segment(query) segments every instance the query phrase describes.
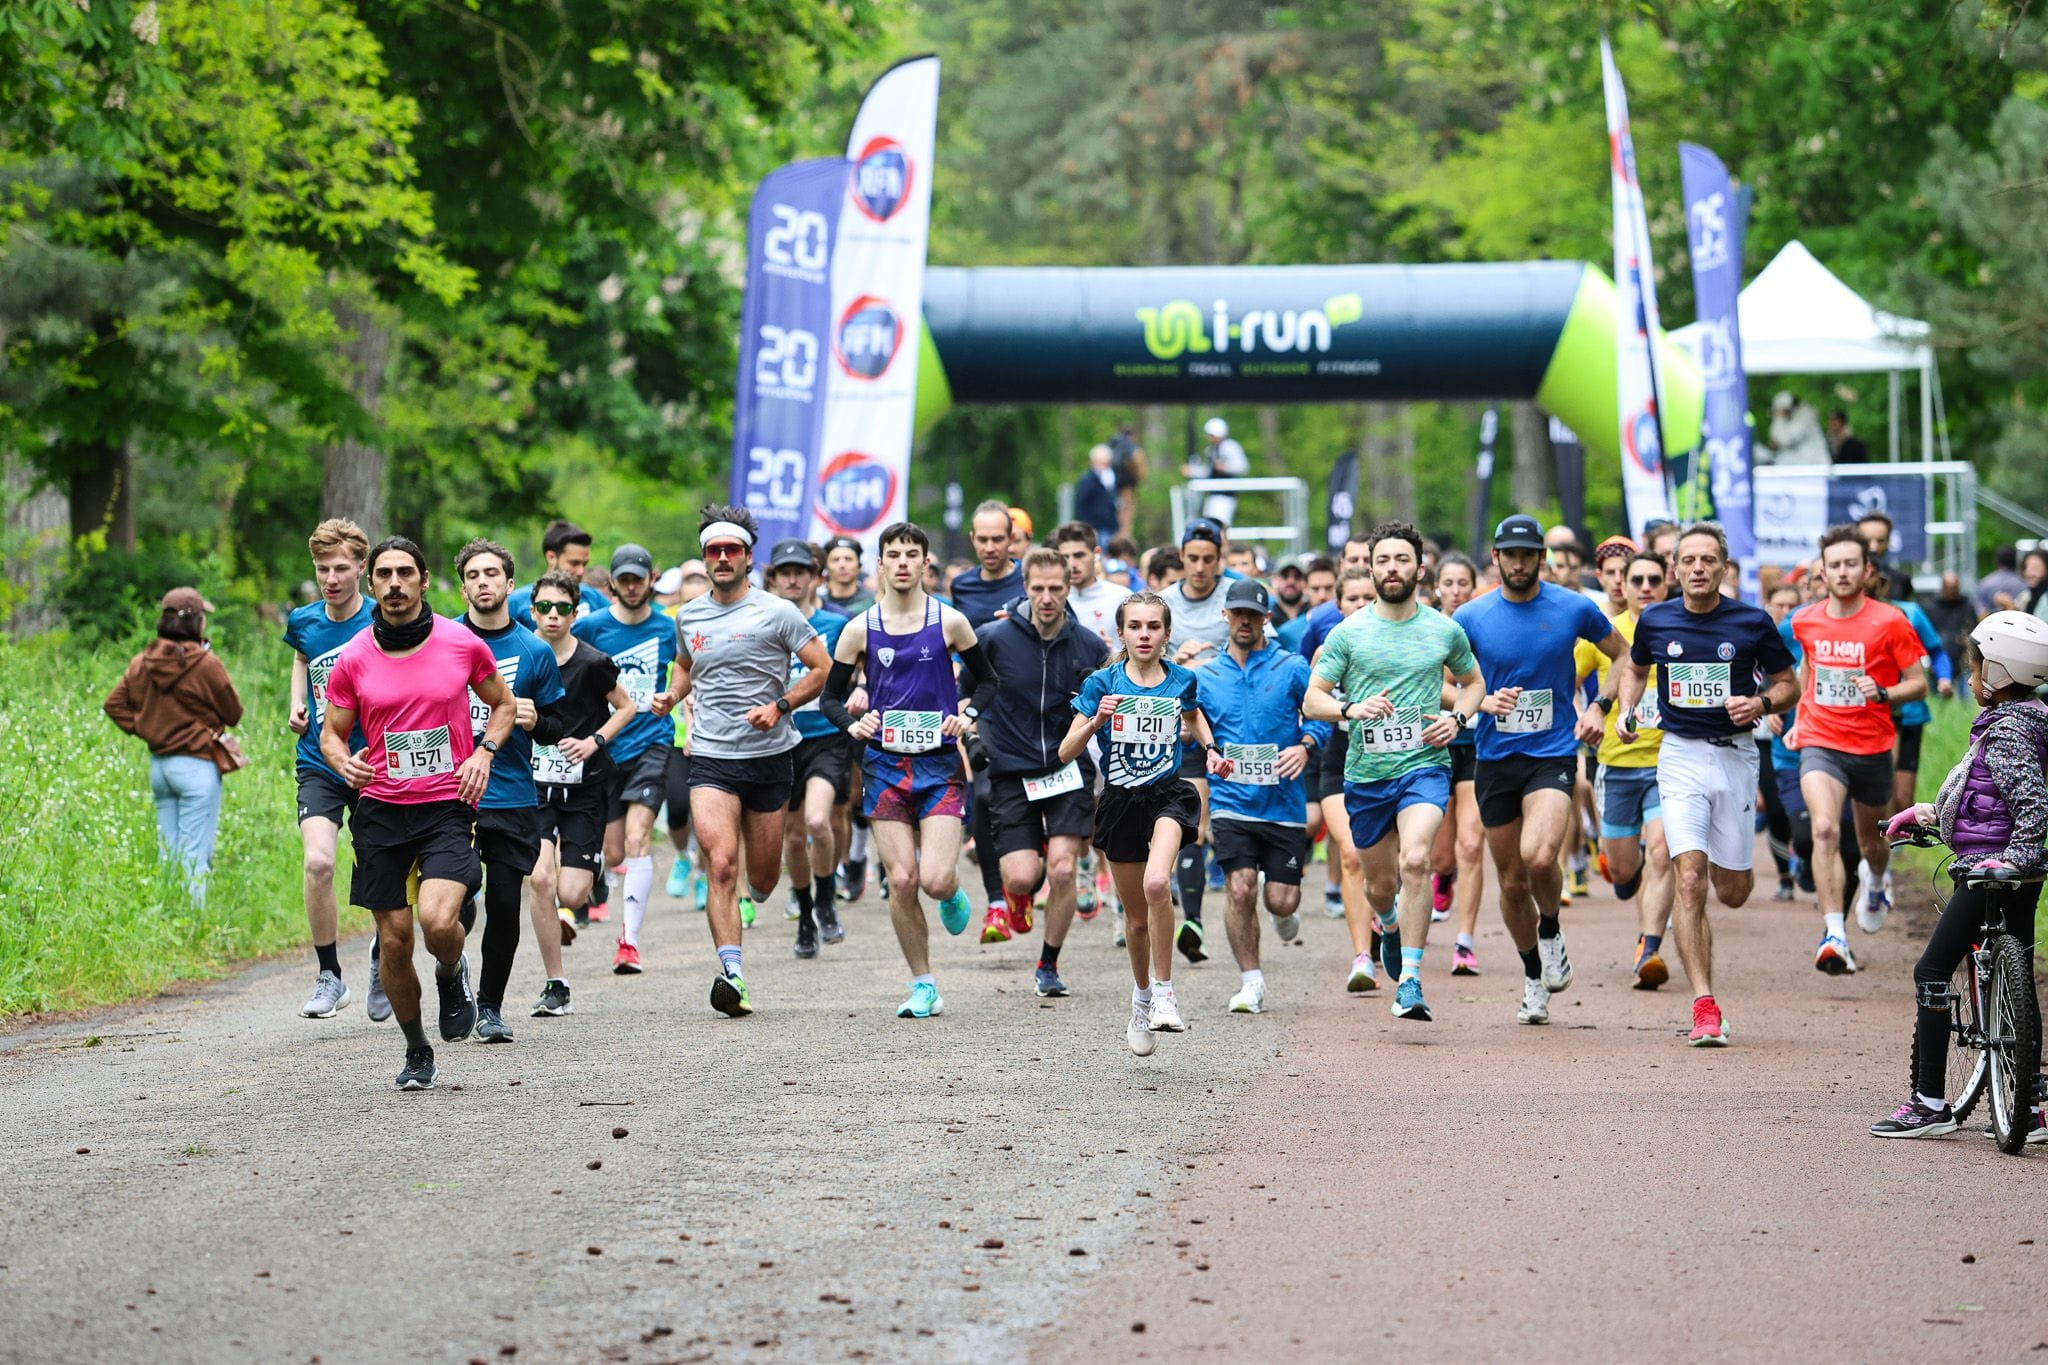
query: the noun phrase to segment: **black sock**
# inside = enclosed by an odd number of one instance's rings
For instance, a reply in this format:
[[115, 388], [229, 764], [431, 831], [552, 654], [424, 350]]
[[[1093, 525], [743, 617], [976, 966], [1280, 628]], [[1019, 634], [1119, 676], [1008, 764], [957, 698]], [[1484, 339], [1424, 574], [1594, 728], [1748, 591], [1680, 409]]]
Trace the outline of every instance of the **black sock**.
[[1197, 923], [1201, 922], [1202, 901], [1206, 888], [1205, 849], [1200, 845], [1191, 845], [1181, 851], [1176, 870], [1176, 878], [1180, 894], [1183, 919]]
[[429, 1046], [419, 1017], [408, 1020], [398, 1020], [399, 1025], [405, 1037], [409, 1048], [423, 1048]]
[[521, 935], [520, 923], [526, 917], [520, 901], [523, 876], [515, 867], [492, 863], [486, 870], [485, 906], [486, 915], [477, 988], [478, 1006], [501, 1007], [511, 974]]
[[1042, 947], [1038, 965], [1042, 968], [1050, 969], [1056, 968], [1058, 959], [1062, 946], [1045, 942]]
[[1560, 932], [1560, 924], [1558, 916], [1553, 915], [1539, 915], [1539, 924], [1538, 931], [1540, 939], [1552, 939], [1558, 937]]
[[1541, 979], [1542, 974], [1542, 965], [1538, 949], [1532, 948], [1527, 950], [1518, 950], [1525, 972], [1525, 978], [1533, 980]]
[[315, 945], [315, 949], [319, 970], [333, 973], [338, 977], [341, 971], [336, 943], [331, 942], [324, 945]]
[[831, 908], [836, 902], [836, 874], [828, 873], [815, 879], [812, 894], [814, 906]]
[[810, 919], [814, 910], [814, 893], [810, 884], [799, 882], [793, 884], [791, 894], [801, 919]]

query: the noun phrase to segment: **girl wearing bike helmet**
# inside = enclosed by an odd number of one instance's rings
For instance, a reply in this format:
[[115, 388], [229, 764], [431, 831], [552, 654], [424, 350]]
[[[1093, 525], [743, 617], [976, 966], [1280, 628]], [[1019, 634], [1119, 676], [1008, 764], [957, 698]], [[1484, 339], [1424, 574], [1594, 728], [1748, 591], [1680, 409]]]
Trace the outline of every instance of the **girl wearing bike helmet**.
[[[1922, 830], [1936, 833], [1955, 855], [1950, 871], [1956, 886], [1914, 971], [1918, 1004], [1912, 1062], [1913, 1094], [1888, 1117], [1870, 1126], [1874, 1136], [1902, 1138], [1934, 1136], [1954, 1131], [1958, 1123], [1943, 1092], [1951, 1028], [1947, 1005], [1935, 1004], [1981, 933], [1987, 890], [1963, 885], [1965, 873], [2005, 872], [2016, 878], [2038, 877], [2048, 865], [2048, 776], [2048, 705], [2035, 697], [2035, 689], [2048, 683], [2048, 622], [2010, 609], [1987, 616], [1970, 635], [1968, 651], [1972, 692], [1983, 709], [1971, 725], [1969, 749], [1944, 780], [1936, 800], [1904, 809], [1887, 825], [1888, 838]], [[2007, 928], [2031, 954], [2039, 881], [2018, 887], [2006, 897]]]

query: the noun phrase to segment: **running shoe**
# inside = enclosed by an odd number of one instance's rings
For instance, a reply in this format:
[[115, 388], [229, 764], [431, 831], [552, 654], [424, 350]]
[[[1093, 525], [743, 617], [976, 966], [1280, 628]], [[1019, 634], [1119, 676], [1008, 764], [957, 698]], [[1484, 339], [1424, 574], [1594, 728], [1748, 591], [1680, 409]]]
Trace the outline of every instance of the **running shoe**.
[[1084, 921], [1092, 920], [1099, 912], [1096, 888], [1092, 877], [1083, 872], [1077, 879], [1077, 899], [1076, 916]]
[[1549, 1004], [1551, 993], [1539, 979], [1525, 978], [1523, 1002], [1517, 1014], [1518, 1022], [1531, 1025], [1545, 1025], [1549, 1023]]
[[1773, 900], [1782, 903], [1793, 901], [1796, 897], [1795, 881], [1791, 875], [1786, 875], [1779, 878], [1777, 887], [1773, 895]]
[[575, 928], [579, 931], [587, 929], [591, 923], [588, 905], [577, 909], [574, 913]]
[[710, 991], [710, 1003], [714, 1009], [730, 1017], [737, 1018], [752, 1014], [754, 1010], [747, 985], [742, 977], [736, 975], [722, 974], [715, 978]]
[[1402, 937], [1399, 929], [1396, 925], [1389, 929], [1383, 929], [1378, 937], [1379, 950], [1378, 955], [1379, 963], [1385, 974], [1391, 979], [1398, 980], [1401, 973], [1401, 959]]
[[617, 946], [613, 966], [614, 974], [621, 975], [640, 974], [643, 970], [640, 955], [636, 945], [620, 940]]
[[1456, 875], [1453, 871], [1447, 874], [1432, 874], [1432, 922], [1442, 922], [1450, 916]]
[[814, 919], [799, 918], [793, 949], [794, 956], [800, 959], [814, 959], [819, 953], [819, 940], [818, 927]]
[[1254, 1014], [1264, 1012], [1266, 991], [1263, 981], [1254, 981], [1243, 984], [1238, 992], [1231, 997], [1228, 1006], [1229, 1012], [1243, 1014]]
[[1857, 964], [1844, 939], [1834, 935], [1827, 935], [1821, 941], [1815, 957], [1815, 968], [1831, 975], [1842, 975], [1853, 974], [1857, 969]]
[[1348, 993], [1360, 994], [1377, 990], [1376, 965], [1370, 952], [1357, 954], [1351, 966], [1346, 988]]
[[1851, 906], [1854, 918], [1860, 927], [1864, 927], [1869, 908], [1869, 901], [1873, 889], [1872, 878], [1867, 860], [1861, 860], [1858, 865], [1855, 888]]
[[[2024, 1141], [2024, 1145], [2035, 1145], [2048, 1144], [2048, 1107], [2037, 1106], [2032, 1110], [2030, 1130]], [[1994, 1127], [1988, 1123], [1982, 1131], [1984, 1137], [1995, 1140], [1997, 1135]]]
[[1119, 907], [1115, 916], [1115, 930], [1113, 946], [1119, 948], [1125, 948], [1127, 944], [1124, 913]]
[[784, 921], [795, 921], [800, 918], [801, 912], [793, 895], [786, 900]]
[[1810, 859], [1802, 859], [1794, 857], [1793, 861], [1795, 883], [1802, 893], [1811, 895], [1817, 893]]
[[1204, 947], [1205, 935], [1201, 921], [1185, 920], [1176, 935], [1176, 946], [1189, 963], [1198, 963], [1207, 960], [1207, 954]]
[[1148, 1005], [1134, 1000], [1126, 1034], [1127, 1044], [1134, 1055], [1141, 1057], [1152, 1055], [1157, 1045], [1151, 1031]]
[[1866, 889], [1859, 897], [1857, 912], [1857, 921], [1859, 929], [1866, 934], [1875, 934], [1883, 928], [1893, 908], [1891, 895], [1887, 885], [1871, 885], [1867, 877], [1862, 884]]
[[1568, 955], [1564, 936], [1561, 931], [1556, 936], [1546, 939], [1539, 937], [1538, 951], [1541, 962], [1543, 984], [1550, 993], [1559, 993], [1569, 988], [1574, 978], [1574, 971]]
[[1326, 917], [1333, 919], [1344, 919], [1344, 907], [1341, 891], [1341, 886], [1334, 883], [1326, 887], [1324, 895], [1324, 906]]
[[910, 984], [909, 996], [896, 1008], [896, 1018], [927, 1018], [939, 1015], [943, 1012], [944, 1003], [934, 983], [914, 982]]
[[1595, 865], [1599, 875], [1603, 880], [1612, 883], [1613, 878], [1607, 856], [1603, 849], [1595, 855]]
[[816, 907], [815, 913], [819, 935], [824, 944], [836, 944], [842, 942], [846, 936], [845, 930], [837, 914], [836, 907], [828, 901]]
[[475, 1036], [479, 1042], [487, 1044], [514, 1042], [514, 1035], [502, 1018], [499, 1008], [487, 1005], [479, 1007]]
[[957, 888], [954, 893], [940, 902], [939, 908], [942, 925], [950, 935], [958, 936], [965, 931], [971, 918], [971, 905], [965, 891]]
[[1398, 982], [1395, 997], [1391, 1007], [1392, 1017], [1425, 1022], [1432, 1021], [1432, 1015], [1425, 1001], [1421, 981], [1415, 977], [1405, 977]]
[[1480, 974], [1475, 953], [1473, 948], [1461, 944], [1454, 946], [1452, 976], [1475, 976]]
[[576, 916], [568, 910], [558, 908], [558, 921], [560, 925], [560, 939], [562, 946], [571, 946], [575, 941], [577, 934]]
[[474, 1028], [477, 1016], [477, 1005], [470, 981], [467, 954], [459, 955], [453, 970], [444, 975], [438, 968], [435, 975], [439, 1000], [439, 1028], [444, 1041], [452, 1042], [467, 1038]]
[[1301, 919], [1298, 912], [1274, 918], [1273, 923], [1275, 932], [1283, 943], [1291, 943], [1300, 937]]
[[437, 1076], [433, 1052], [430, 1046], [408, 1047], [404, 1066], [396, 1078], [396, 1087], [402, 1091], [416, 1091], [433, 1089]]
[[1185, 1031], [1185, 1025], [1178, 1010], [1175, 995], [1170, 991], [1163, 993], [1155, 984], [1149, 1011], [1149, 1024], [1151, 1031], [1177, 1033]]
[[1043, 998], [1063, 998], [1069, 995], [1069, 990], [1054, 967], [1041, 965], [1036, 968], [1034, 975], [1034, 984], [1037, 995]]
[[689, 857], [679, 854], [675, 859], [666, 878], [665, 891], [667, 896], [673, 899], [681, 899], [688, 891], [691, 872], [691, 863]]
[[838, 894], [841, 900], [851, 903], [860, 900], [865, 893], [867, 881], [867, 862], [863, 860], [848, 860], [840, 869]]
[[369, 961], [366, 1007], [366, 1015], [372, 1022], [381, 1023], [390, 1019], [394, 1011], [382, 986], [378, 963], [377, 940], [373, 937]]
[[743, 896], [738, 899], [738, 908], [741, 922], [743, 929], [753, 927], [757, 918], [757, 907], [751, 898]]
[[[1027, 903], [1008, 912], [1012, 931], [1018, 936], [1024, 936], [1032, 932], [1035, 922], [1032, 902]], [[1043, 904], [1043, 887], [1037, 904]]]
[[592, 902], [588, 907], [588, 918], [593, 922], [605, 922], [609, 921], [608, 894], [612, 885], [621, 884], [625, 870], [621, 867], [610, 869], [610, 877], [604, 888], [606, 892], [606, 900]]
[[1956, 1130], [1958, 1125], [1952, 1110], [1946, 1103], [1937, 1108], [1927, 1106], [1915, 1094], [1886, 1117], [1870, 1125], [1870, 1135], [1882, 1138], [1915, 1138], [1945, 1135]]
[[1590, 880], [1587, 867], [1583, 861], [1577, 861], [1570, 867], [1566, 881], [1566, 895], [1583, 898], [1590, 895]]
[[992, 906], [987, 909], [980, 937], [982, 944], [995, 944], [1009, 941], [1013, 937], [1008, 911], [1001, 906]]
[[1693, 1001], [1693, 1027], [1688, 1040], [1692, 1047], [1726, 1047], [1730, 1041], [1721, 1012], [1711, 996], [1701, 996]]
[[1640, 990], [1656, 990], [1669, 980], [1669, 970], [1659, 954], [1648, 950], [1645, 938], [1639, 935], [1634, 969], [1635, 981], [1634, 988]]
[[708, 904], [708, 877], [700, 870], [693, 874], [691, 894], [692, 907], [695, 912], [702, 913], [706, 912]]
[[323, 970], [317, 975], [314, 991], [300, 1011], [303, 1018], [330, 1019], [351, 1002], [352, 996], [350, 990], [335, 972]]
[[532, 1017], [561, 1017], [573, 1013], [570, 985], [561, 979], [548, 979], [539, 998], [532, 1011]]

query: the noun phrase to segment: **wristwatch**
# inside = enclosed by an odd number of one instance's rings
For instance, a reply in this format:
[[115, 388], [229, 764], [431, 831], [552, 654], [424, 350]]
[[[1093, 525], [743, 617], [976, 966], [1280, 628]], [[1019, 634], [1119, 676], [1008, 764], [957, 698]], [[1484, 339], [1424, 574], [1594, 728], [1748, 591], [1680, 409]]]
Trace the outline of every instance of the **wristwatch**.
[[1883, 685], [1879, 685], [1876, 690], [1876, 700], [1881, 704], [1887, 704], [1889, 700], [1889, 689]]
[[783, 715], [787, 715], [794, 709], [786, 695], [776, 698], [774, 705], [776, 710]]
[[477, 747], [485, 751], [494, 755], [499, 752], [500, 745], [495, 741], [486, 738], [480, 741]]
[[1594, 699], [1596, 705], [1605, 713], [1611, 712], [1618, 698], [1611, 696], [1597, 695]]
[[1773, 703], [1768, 693], [1759, 693], [1760, 709], [1760, 714], [1764, 716], [1771, 715], [1773, 708]]
[[598, 748], [602, 749], [608, 747], [609, 741], [608, 737], [601, 733], [596, 733], [591, 736], [591, 740]]

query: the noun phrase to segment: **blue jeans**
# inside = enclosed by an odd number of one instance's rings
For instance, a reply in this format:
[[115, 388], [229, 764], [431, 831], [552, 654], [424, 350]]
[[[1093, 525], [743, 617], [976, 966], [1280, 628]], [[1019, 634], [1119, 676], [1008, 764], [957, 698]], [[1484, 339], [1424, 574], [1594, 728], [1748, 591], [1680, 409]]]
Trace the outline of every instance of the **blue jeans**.
[[150, 779], [161, 843], [166, 852], [176, 855], [183, 864], [186, 885], [195, 904], [203, 904], [206, 878], [215, 844], [222, 793], [221, 773], [213, 760], [186, 755], [151, 758]]

